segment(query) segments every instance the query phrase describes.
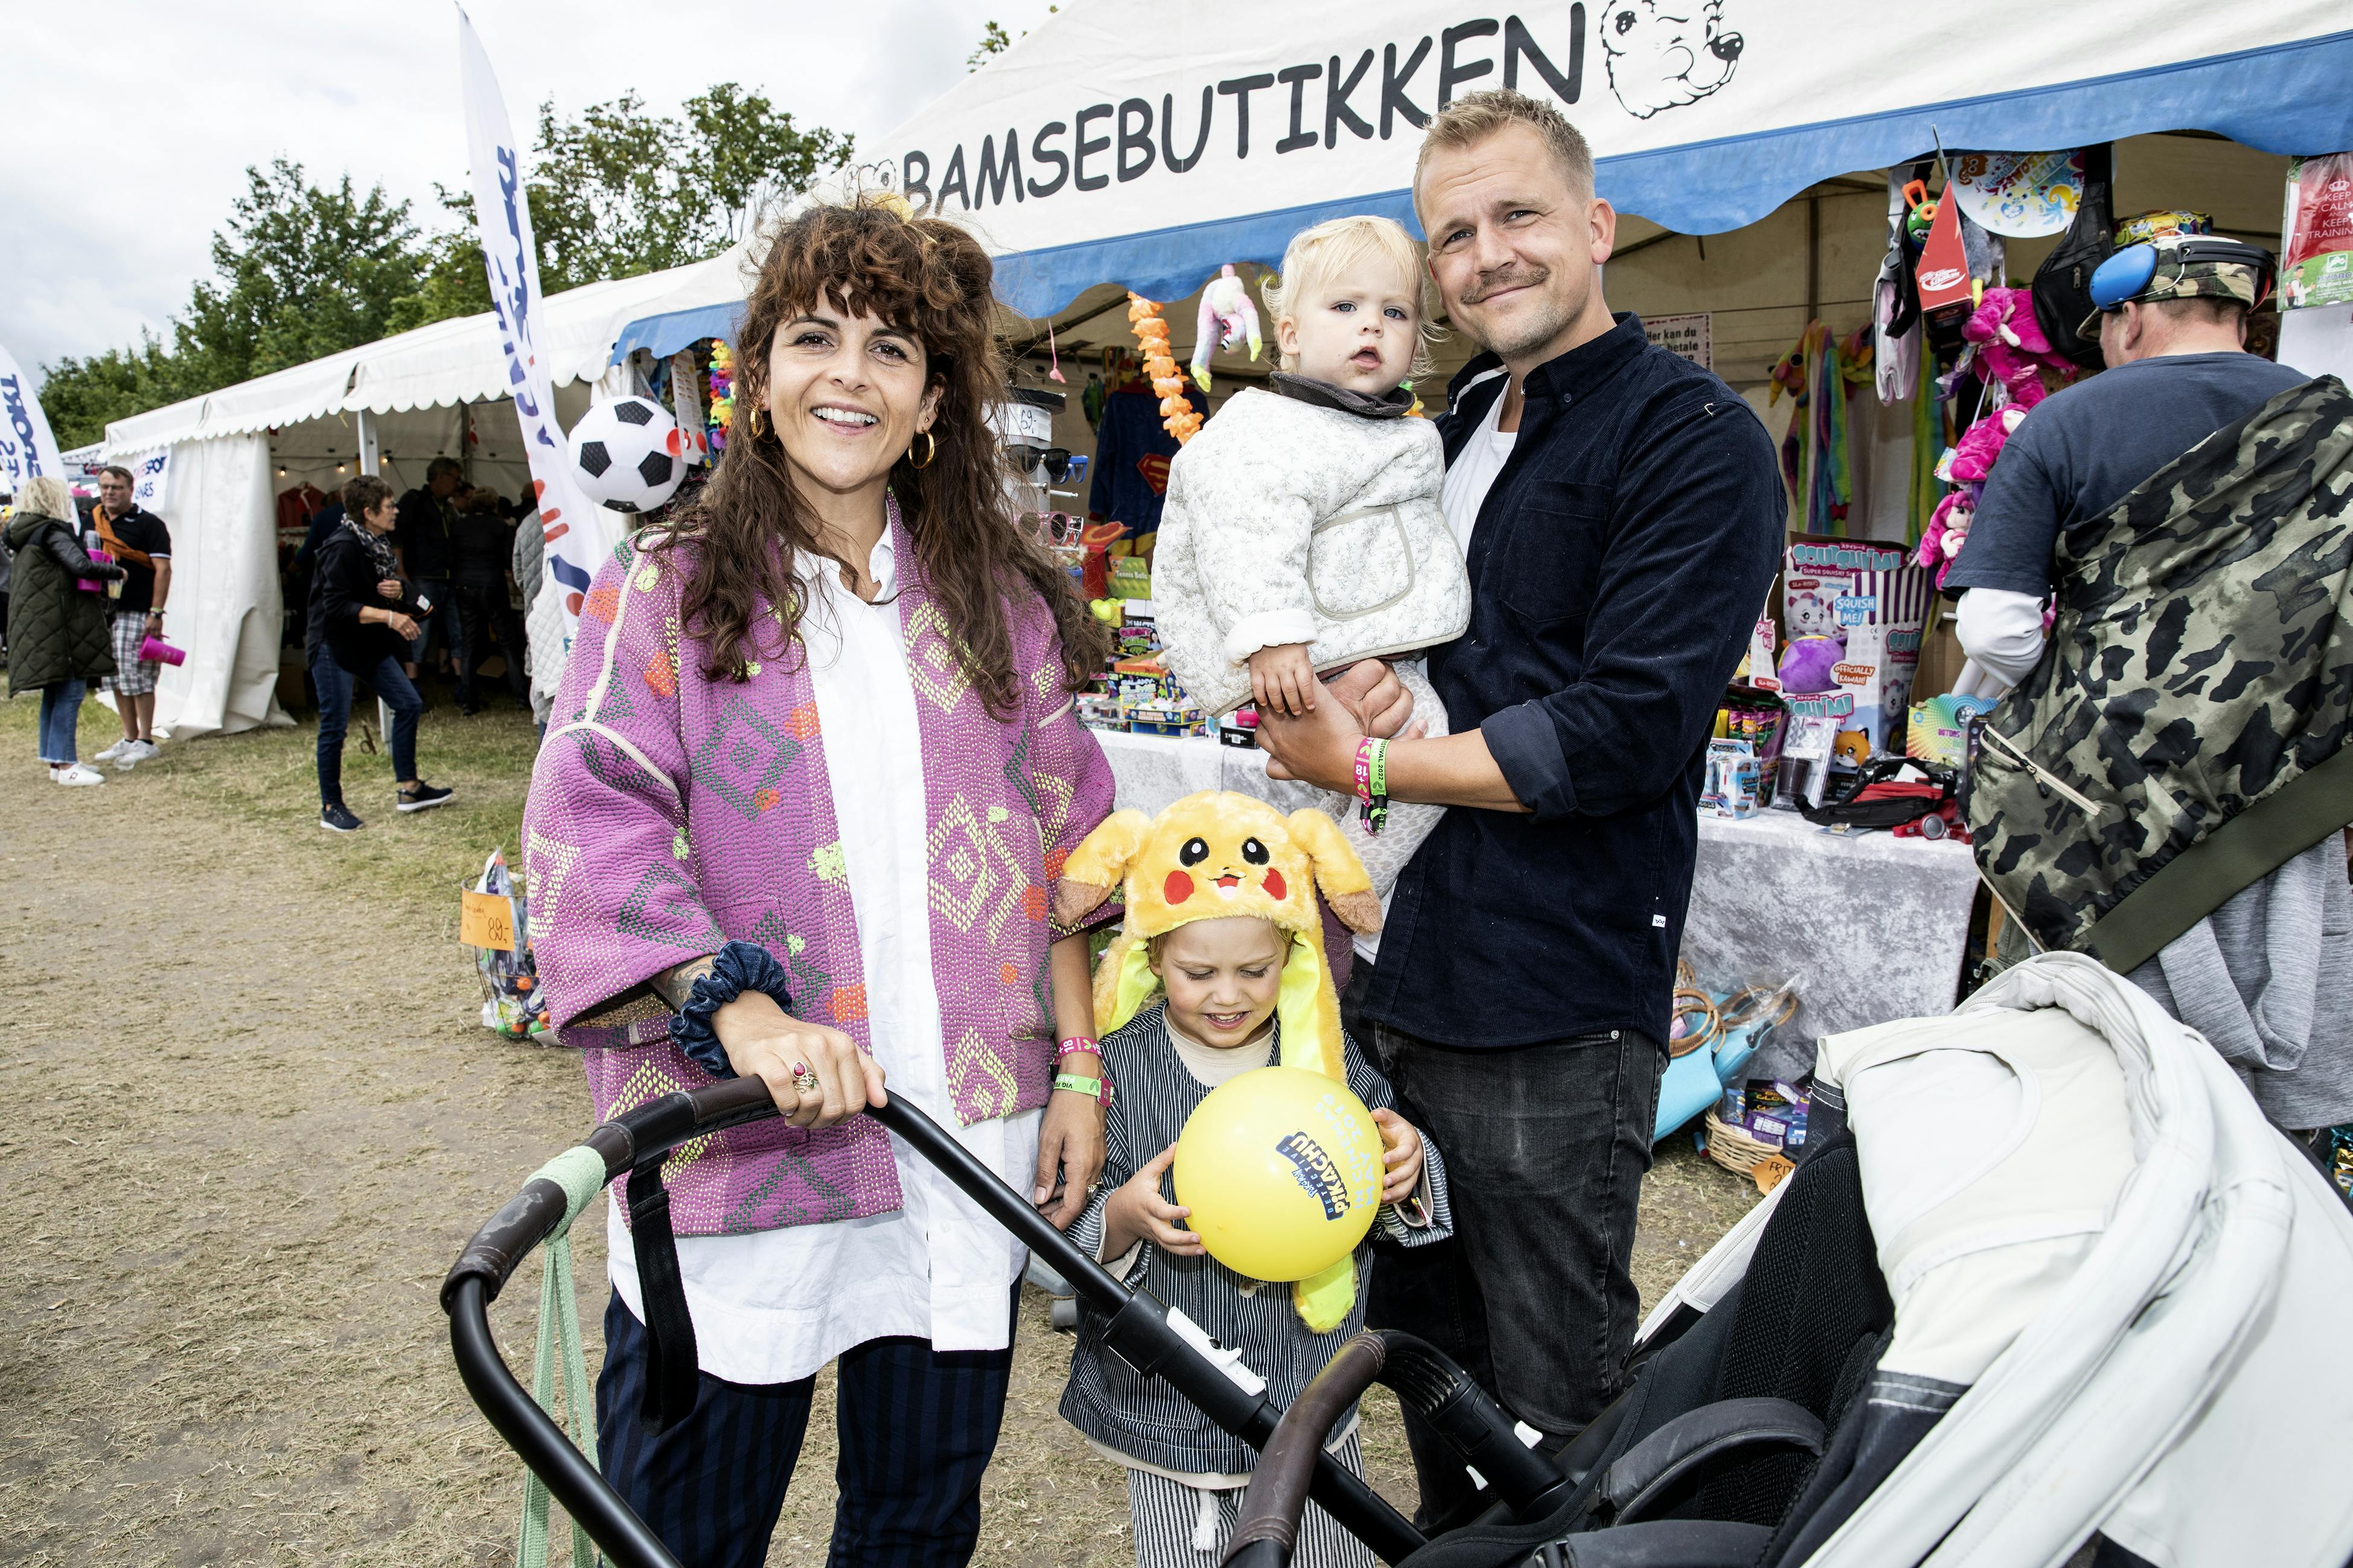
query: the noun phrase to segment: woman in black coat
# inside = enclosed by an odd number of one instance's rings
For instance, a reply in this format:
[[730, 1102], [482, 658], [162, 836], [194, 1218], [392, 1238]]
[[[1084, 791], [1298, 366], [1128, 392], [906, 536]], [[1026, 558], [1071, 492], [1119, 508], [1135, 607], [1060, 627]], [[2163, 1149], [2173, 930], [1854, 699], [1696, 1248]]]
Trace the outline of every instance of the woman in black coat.
[[54, 782], [69, 786], [102, 784], [106, 777], [78, 760], [77, 723], [88, 682], [116, 672], [110, 639], [110, 599], [102, 590], [79, 587], [81, 582], [106, 583], [124, 577], [122, 566], [92, 560], [80, 542], [72, 496], [62, 479], [43, 475], [27, 480], [16, 498], [16, 510], [4, 535], [14, 558], [11, 600], [9, 690], [12, 697], [35, 689], [42, 693], [38, 746]]
[[423, 703], [402, 667], [419, 616], [428, 608], [401, 578], [385, 538], [393, 527], [396, 509], [388, 485], [374, 475], [351, 479], [342, 489], [345, 520], [322, 542], [312, 574], [306, 639], [310, 667], [321, 706], [317, 762], [322, 805], [320, 826], [331, 831], [351, 832], [364, 825], [344, 804], [342, 788], [342, 753], [355, 680], [370, 686], [391, 711], [389, 743], [396, 784], [396, 808], [406, 814], [447, 804], [454, 792], [423, 783], [415, 769], [415, 738]]

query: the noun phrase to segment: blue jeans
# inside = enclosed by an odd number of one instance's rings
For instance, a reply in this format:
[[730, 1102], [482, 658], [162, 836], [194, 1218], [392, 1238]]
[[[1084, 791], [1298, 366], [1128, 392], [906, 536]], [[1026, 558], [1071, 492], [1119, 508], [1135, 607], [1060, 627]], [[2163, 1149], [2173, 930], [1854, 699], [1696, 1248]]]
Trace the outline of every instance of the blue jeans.
[[70, 763], [78, 761], [77, 732], [79, 714], [86, 692], [86, 682], [79, 678], [42, 687], [39, 713], [38, 742], [41, 759], [55, 763]]
[[[1619, 1392], [1641, 1305], [1630, 1271], [1639, 1188], [1651, 1163], [1651, 1137], [1666, 1054], [1655, 1040], [1628, 1029], [1502, 1050], [1460, 1052], [1378, 1024], [1372, 1027], [1377, 1055], [1398, 1095], [1397, 1111], [1445, 1152], [1454, 1196], [1455, 1237], [1430, 1247], [1408, 1249], [1379, 1244], [1367, 1297], [1367, 1325], [1417, 1333], [1452, 1357], [1514, 1415], [1555, 1438], [1581, 1430]], [[1409, 1411], [1404, 1426], [1419, 1476], [1424, 1521], [1442, 1518], [1470, 1496], [1461, 1461], [1433, 1431]]]
[[365, 683], [389, 707], [393, 716], [389, 742], [396, 782], [415, 778], [415, 737], [423, 702], [396, 659], [386, 656], [372, 669], [356, 675], [343, 668], [323, 642], [311, 652], [311, 669], [320, 705], [317, 765], [322, 806], [342, 803], [342, 753], [356, 683]]

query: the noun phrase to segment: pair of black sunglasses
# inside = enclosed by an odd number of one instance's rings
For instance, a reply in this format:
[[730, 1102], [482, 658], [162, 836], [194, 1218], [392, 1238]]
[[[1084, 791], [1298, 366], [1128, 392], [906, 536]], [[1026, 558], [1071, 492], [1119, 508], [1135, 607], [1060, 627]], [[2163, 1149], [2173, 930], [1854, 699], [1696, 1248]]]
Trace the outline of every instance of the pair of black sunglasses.
[[1062, 483], [1068, 479], [1072, 466], [1072, 454], [1067, 449], [1060, 447], [1044, 448], [1025, 445], [1016, 445], [1006, 449], [1017, 470], [1025, 475], [1042, 465], [1050, 483]]

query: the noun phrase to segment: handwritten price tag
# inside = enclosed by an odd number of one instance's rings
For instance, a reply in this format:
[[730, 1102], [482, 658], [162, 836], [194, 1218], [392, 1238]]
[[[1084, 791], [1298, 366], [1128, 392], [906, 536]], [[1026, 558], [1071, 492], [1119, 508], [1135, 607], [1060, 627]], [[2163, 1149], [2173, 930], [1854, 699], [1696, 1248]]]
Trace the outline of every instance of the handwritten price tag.
[[516, 948], [512, 900], [503, 895], [467, 890], [461, 892], [461, 943], [471, 947], [512, 952]]

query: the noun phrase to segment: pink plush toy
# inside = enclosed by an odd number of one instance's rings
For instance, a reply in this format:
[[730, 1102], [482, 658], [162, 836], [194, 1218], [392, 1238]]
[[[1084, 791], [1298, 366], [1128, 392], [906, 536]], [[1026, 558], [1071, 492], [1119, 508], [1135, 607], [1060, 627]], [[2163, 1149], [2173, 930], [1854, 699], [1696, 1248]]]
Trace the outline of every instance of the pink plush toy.
[[2034, 314], [2031, 289], [2021, 288], [1988, 289], [1979, 306], [1961, 328], [1964, 339], [1977, 345], [1986, 369], [2007, 388], [2014, 406], [2030, 409], [2047, 395], [2039, 372], [2046, 366], [2071, 379], [2079, 368], [2071, 361], [2053, 352]]
[[1948, 483], [1964, 484], [1983, 482], [2010, 437], [2027, 416], [2027, 406], [2013, 403], [1974, 423], [1939, 465], [1938, 475]]
[[1973, 515], [1975, 486], [1946, 494], [1936, 509], [1919, 543], [1915, 560], [1922, 568], [1935, 571], [1935, 584], [1941, 587], [1965, 542]]
[[1215, 349], [1229, 349], [1246, 337], [1251, 361], [1259, 359], [1262, 344], [1260, 321], [1247, 289], [1231, 264], [1222, 266], [1219, 276], [1204, 288], [1198, 317], [1196, 347], [1190, 368], [1193, 377], [1205, 394], [1211, 389], [1210, 359]]

